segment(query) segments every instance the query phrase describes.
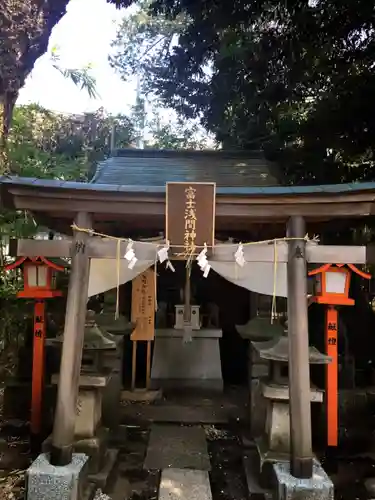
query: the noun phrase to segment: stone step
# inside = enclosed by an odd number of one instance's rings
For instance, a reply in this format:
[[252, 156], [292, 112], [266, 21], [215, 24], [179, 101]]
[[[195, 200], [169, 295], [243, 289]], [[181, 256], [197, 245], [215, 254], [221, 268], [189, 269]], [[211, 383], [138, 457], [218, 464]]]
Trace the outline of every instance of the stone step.
[[208, 472], [200, 470], [178, 469], [170, 468], [162, 471], [158, 499], [161, 500], [212, 500], [212, 496]]
[[[122, 423], [137, 423], [138, 425], [156, 422], [196, 424], [227, 424], [231, 416], [226, 408], [203, 406], [160, 405], [130, 404], [121, 408], [121, 416]], [[234, 414], [233, 417], [238, 418]]]
[[150, 470], [162, 470], [167, 468], [184, 469], [210, 470], [210, 463], [208, 454], [205, 430], [199, 426], [192, 427], [172, 425], [154, 425], [151, 428], [151, 430], [146, 458], [144, 464], [144, 468]]

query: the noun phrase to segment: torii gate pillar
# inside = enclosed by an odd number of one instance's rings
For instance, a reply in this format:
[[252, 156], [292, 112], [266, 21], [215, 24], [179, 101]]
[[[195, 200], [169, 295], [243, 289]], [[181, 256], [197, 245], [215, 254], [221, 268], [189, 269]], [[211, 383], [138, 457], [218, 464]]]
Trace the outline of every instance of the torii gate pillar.
[[289, 221], [286, 235], [290, 238], [302, 238], [289, 241], [287, 272], [288, 294], [288, 326], [289, 348], [289, 378], [291, 437], [291, 474], [298, 478], [311, 478], [313, 473], [313, 462], [311, 428], [309, 356], [307, 285], [307, 274], [305, 248], [307, 243], [303, 239], [306, 233], [304, 217], [294, 216]]
[[[90, 260], [88, 255], [87, 246], [88, 233], [74, 231], [72, 250], [71, 270], [68, 291], [63, 341], [57, 399], [52, 438], [52, 444], [50, 458], [50, 464], [57, 466], [63, 466], [71, 463], [72, 458], [77, 399], [82, 356], [88, 289]], [[77, 226], [87, 228], [91, 227], [91, 217], [86, 213], [79, 213], [75, 222]]]

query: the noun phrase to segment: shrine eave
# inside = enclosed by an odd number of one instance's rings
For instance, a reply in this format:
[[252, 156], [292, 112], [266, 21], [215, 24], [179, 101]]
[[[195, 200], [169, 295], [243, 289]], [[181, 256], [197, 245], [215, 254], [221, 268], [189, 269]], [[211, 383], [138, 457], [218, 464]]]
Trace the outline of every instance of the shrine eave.
[[[41, 214], [46, 214], [53, 219], [62, 217], [71, 220], [77, 212], [84, 211], [92, 213], [95, 219], [104, 220], [110, 216], [117, 215], [121, 219], [145, 219], [149, 217], [161, 219], [165, 217], [165, 187], [157, 186], [147, 187], [100, 184], [16, 177], [0, 177], [1, 207], [8, 209], [28, 210]], [[284, 220], [293, 215], [300, 215], [312, 220], [327, 220], [339, 218], [365, 217], [375, 214], [375, 182], [332, 185], [308, 186], [243, 187], [217, 187], [216, 218], [224, 227], [229, 220], [232, 224], [238, 221], [265, 221]]]

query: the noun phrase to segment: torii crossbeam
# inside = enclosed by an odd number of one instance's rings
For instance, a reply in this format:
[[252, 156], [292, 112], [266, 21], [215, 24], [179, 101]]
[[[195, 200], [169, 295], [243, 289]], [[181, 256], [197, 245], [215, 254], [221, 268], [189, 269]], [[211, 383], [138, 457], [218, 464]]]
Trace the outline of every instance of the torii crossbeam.
[[[306, 262], [313, 264], [325, 264], [331, 262], [342, 264], [354, 264], [358, 265], [375, 263], [375, 245], [361, 246], [352, 246], [307, 244], [306, 249]], [[51, 258], [57, 257], [68, 258], [73, 255], [73, 238], [67, 238], [59, 240], [41, 240], [25, 239], [11, 240], [9, 254], [18, 257], [33, 257], [41, 255]], [[117, 240], [106, 240], [93, 236], [87, 241], [87, 254], [89, 258], [116, 259], [118, 254]], [[246, 262], [275, 262], [275, 255], [274, 244], [265, 244], [246, 246]], [[288, 263], [288, 245], [278, 245], [276, 259], [278, 263]], [[219, 261], [228, 261], [228, 256], [216, 251], [211, 259]], [[120, 255], [123, 259], [126, 251], [127, 241], [121, 242]], [[138, 243], [141, 254], [142, 252], [142, 243]], [[137, 256], [137, 241], [134, 245]], [[223, 244], [218, 246], [223, 248]]]

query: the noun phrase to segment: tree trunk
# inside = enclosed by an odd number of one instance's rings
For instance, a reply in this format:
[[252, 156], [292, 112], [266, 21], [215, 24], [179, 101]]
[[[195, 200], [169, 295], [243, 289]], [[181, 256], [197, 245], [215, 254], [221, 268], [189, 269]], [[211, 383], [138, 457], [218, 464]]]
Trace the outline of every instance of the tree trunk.
[[4, 133], [5, 115], [5, 95], [1, 95], [0, 98], [0, 174], [3, 175], [6, 170], [7, 161], [6, 152], [6, 137]]
[[9, 163], [9, 160], [7, 152], [7, 144], [12, 116], [14, 107], [18, 96], [18, 92], [14, 91], [10, 92], [7, 92], [3, 94], [0, 94], [0, 175], [8, 174], [12, 173], [11, 166]]

